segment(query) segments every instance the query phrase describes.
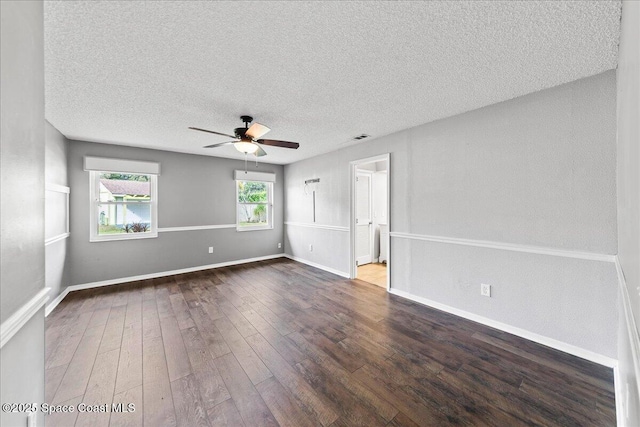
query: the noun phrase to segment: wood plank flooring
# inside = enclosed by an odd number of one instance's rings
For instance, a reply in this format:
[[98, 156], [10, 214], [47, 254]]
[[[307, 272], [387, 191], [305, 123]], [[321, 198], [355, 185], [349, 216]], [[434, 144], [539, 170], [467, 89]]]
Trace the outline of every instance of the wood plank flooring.
[[521, 425], [614, 426], [616, 421], [612, 370], [499, 331], [387, 294], [385, 290], [359, 280], [351, 281], [290, 260], [280, 259], [70, 293], [46, 319], [46, 402], [57, 404], [134, 404], [135, 412], [65, 413], [47, 417], [47, 426], [324, 426], [412, 426], [459, 425], [514, 426]]

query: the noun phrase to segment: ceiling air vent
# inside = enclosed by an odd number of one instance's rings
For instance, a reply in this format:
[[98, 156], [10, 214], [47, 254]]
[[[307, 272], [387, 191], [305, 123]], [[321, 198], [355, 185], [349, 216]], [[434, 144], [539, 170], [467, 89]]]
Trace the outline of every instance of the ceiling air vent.
[[365, 139], [371, 136], [366, 134], [365, 134], [361, 134], [351, 139], [356, 140], [360, 140]]

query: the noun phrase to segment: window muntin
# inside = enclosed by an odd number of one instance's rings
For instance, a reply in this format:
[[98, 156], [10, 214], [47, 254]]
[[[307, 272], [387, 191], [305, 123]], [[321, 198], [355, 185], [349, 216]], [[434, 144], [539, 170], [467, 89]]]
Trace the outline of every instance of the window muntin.
[[157, 176], [152, 174], [143, 174], [91, 171], [91, 198], [90, 241], [95, 242], [102, 241], [147, 238], [157, 237]]
[[269, 229], [273, 229], [272, 212], [272, 204], [273, 206], [272, 194], [273, 186], [271, 182], [258, 181], [236, 180], [237, 204], [237, 231], [243, 231]]

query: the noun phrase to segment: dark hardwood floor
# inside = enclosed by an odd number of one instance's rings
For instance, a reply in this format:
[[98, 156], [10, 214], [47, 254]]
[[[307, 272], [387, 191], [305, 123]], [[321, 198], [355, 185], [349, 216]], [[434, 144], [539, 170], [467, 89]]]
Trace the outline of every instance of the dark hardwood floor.
[[47, 426], [174, 426], [407, 426], [472, 425], [503, 426], [530, 425], [615, 426], [615, 412], [612, 370], [528, 341], [385, 293], [384, 289], [357, 280], [350, 281], [290, 260], [280, 259], [71, 293], [46, 319], [46, 401], [55, 404], [89, 404], [134, 403], [135, 412], [71, 413], [48, 415]]

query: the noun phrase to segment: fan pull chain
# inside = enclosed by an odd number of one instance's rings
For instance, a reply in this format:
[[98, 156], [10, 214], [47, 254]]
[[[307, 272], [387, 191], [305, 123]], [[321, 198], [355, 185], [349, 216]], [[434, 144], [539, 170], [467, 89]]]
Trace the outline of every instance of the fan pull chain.
[[245, 174], [247, 174], [247, 152], [243, 153], [245, 154]]

